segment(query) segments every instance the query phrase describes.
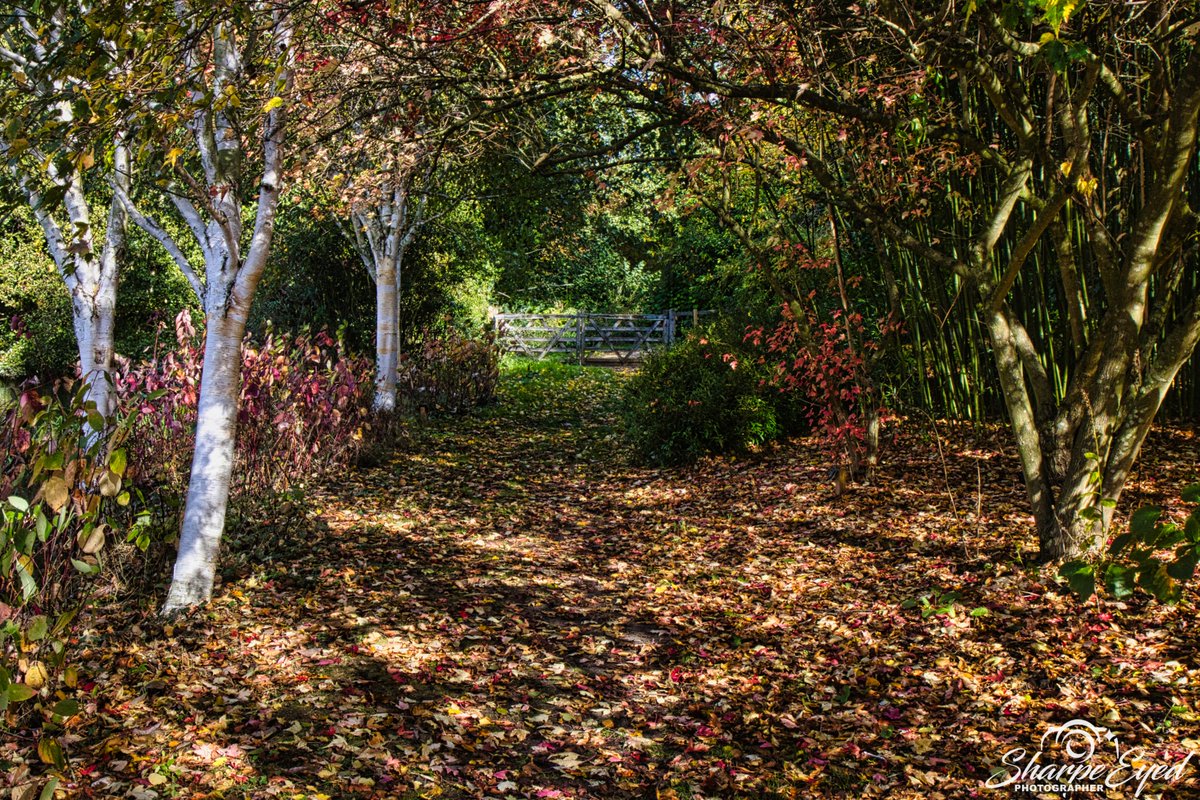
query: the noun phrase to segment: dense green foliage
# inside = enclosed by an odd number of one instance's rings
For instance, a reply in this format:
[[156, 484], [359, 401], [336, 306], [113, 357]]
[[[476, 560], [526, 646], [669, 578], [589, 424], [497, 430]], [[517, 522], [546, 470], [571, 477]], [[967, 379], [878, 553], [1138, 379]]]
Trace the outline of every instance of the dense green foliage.
[[57, 375], [66, 373], [78, 357], [71, 325], [70, 300], [52, 261], [46, 254], [40, 231], [30, 224], [28, 214], [18, 213], [11, 218], [0, 235], [0, 322], [0, 379], [17, 380], [32, 374]]
[[650, 462], [669, 465], [691, 462], [708, 453], [736, 452], [803, 430], [803, 417], [794, 394], [781, 393], [771, 382], [768, 370], [758, 362], [758, 354], [733, 337], [721, 335], [721, 326], [708, 327], [695, 331], [673, 347], [651, 354], [625, 387], [625, 419], [628, 436], [637, 451]]
[[1114, 537], [1103, 558], [1097, 561], [1074, 560], [1063, 564], [1060, 574], [1083, 602], [1089, 600], [1101, 584], [1116, 601], [1127, 600], [1139, 588], [1159, 601], [1171, 604], [1178, 603], [1182, 597], [1185, 584], [1192, 579], [1200, 559], [1200, 484], [1193, 484], [1182, 489], [1181, 500], [1195, 505], [1182, 525], [1170, 521], [1158, 506], [1143, 506], [1131, 515], [1127, 531]]

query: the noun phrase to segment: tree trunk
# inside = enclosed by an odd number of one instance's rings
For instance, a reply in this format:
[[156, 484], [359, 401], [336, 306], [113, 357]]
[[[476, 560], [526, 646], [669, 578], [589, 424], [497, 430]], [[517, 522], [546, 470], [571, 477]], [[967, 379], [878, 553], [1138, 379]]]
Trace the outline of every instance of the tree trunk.
[[1045, 469], [1038, 427], [1034, 407], [1026, 385], [1021, 358], [1007, 315], [1003, 309], [995, 309], [987, 316], [987, 328], [1010, 421], [1010, 426], [1013, 431], [1025, 481], [1027, 493], [1034, 515], [1042, 553], [1052, 544], [1056, 534], [1053, 497]]
[[240, 346], [245, 327], [244, 317], [231, 313], [220, 314], [214, 310], [207, 318], [205, 348], [197, 417], [194, 452], [185, 513], [173, 578], [163, 613], [168, 614], [208, 601], [211, 595], [225, 521], [230, 482], [234, 462], [241, 365]]
[[86, 386], [84, 397], [85, 403], [94, 403], [96, 411], [107, 420], [115, 410], [114, 389], [112, 378], [114, 347], [115, 281], [105, 281], [92, 302], [83, 302], [73, 299], [74, 328], [80, 360], [80, 375]]
[[398, 361], [398, 313], [397, 271], [394, 264], [390, 264], [385, 262], [378, 265], [376, 272], [376, 368], [375, 394], [373, 406], [375, 412], [389, 414], [395, 411]]
[[[98, 412], [107, 420], [116, 411], [115, 387], [112, 379], [116, 306], [119, 266], [125, 252], [127, 216], [123, 203], [114, 195], [110, 203], [105, 239], [96, 267], [98, 271], [88, 285], [76, 284], [78, 298], [72, 298], [76, 316], [75, 323], [81, 368], [81, 377], [88, 386], [85, 401], [94, 402]], [[128, 147], [119, 135], [114, 150], [113, 180], [127, 190], [130, 180], [130, 161]], [[81, 274], [81, 268], [77, 265], [76, 274]]]

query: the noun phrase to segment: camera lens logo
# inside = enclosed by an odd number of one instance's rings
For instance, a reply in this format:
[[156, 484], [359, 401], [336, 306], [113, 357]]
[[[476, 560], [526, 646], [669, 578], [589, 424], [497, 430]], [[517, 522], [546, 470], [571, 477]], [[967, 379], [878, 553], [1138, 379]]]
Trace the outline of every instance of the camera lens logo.
[[1073, 761], [1091, 761], [1095, 756], [1101, 742], [1108, 743], [1117, 743], [1117, 737], [1107, 729], [1084, 720], [1076, 719], [1062, 725], [1049, 728], [1041, 738], [1040, 751], [1045, 752], [1049, 746], [1049, 740], [1061, 746], [1066, 755]]

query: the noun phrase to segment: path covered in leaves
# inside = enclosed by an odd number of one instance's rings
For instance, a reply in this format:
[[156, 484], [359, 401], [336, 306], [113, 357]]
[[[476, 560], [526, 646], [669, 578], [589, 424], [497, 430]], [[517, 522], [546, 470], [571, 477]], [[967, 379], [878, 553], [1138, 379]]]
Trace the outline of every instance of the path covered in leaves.
[[[1044, 573], [1019, 562], [1028, 522], [1016, 465], [966, 431], [942, 429], [944, 465], [935, 439], [911, 434], [894, 444], [879, 480], [838, 500], [821, 480], [826, 464], [802, 442], [743, 459], [714, 459], [680, 472], [637, 467], [622, 448], [610, 403], [618, 377], [599, 372], [557, 381], [519, 372], [506, 378], [503, 405], [471, 418], [435, 421], [385, 464], [356, 472], [319, 496], [307, 522], [276, 526], [271, 559], [226, 580], [209, 610], [167, 627], [147, 614], [110, 610], [93, 619], [82, 644], [84, 707], [68, 742], [76, 797], [470, 798], [1000, 797], [980, 784], [1010, 746], [1035, 747], [1048, 723], [1087, 718], [1169, 762], [1196, 743], [1199, 666], [1193, 594], [1175, 611], [1141, 603], [1081, 607]], [[1141, 495], [1178, 490], [1198, 461], [1196, 437], [1177, 431], [1149, 448]], [[1196, 796], [1195, 769], [1175, 796]]]

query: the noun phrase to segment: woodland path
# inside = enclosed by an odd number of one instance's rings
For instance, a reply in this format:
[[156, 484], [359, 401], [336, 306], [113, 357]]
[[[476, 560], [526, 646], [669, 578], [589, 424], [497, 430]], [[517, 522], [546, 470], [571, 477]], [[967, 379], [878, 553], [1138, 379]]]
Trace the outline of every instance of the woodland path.
[[[484, 798], [969, 797], [1009, 746], [1037, 744], [1047, 719], [1109, 718], [1125, 744], [1175, 742], [1197, 735], [1194, 612], [1084, 610], [1038, 575], [1013, 565], [1024, 508], [1011, 463], [987, 448], [945, 443], [959, 518], [952, 513], [934, 446], [916, 439], [898, 442], [878, 483], [837, 501], [818, 479], [824, 468], [816, 449], [795, 444], [743, 459], [713, 459], [683, 471], [660, 471], [634, 465], [623, 451], [611, 400], [621, 376], [602, 370], [507, 375], [500, 406], [467, 418], [434, 420], [384, 465], [354, 472], [318, 498], [306, 522], [280, 522], [268, 532], [271, 560], [237, 556], [210, 609], [167, 627], [146, 612], [109, 611], [93, 620], [83, 659], [94, 687], [69, 751], [77, 778], [73, 797]], [[950, 589], [960, 592], [952, 614], [923, 616], [904, 601]], [[981, 475], [986, 548], [963, 548], [963, 534], [976, 531], [974, 487]], [[1173, 726], [1165, 736], [1140, 730], [1165, 720]]]

